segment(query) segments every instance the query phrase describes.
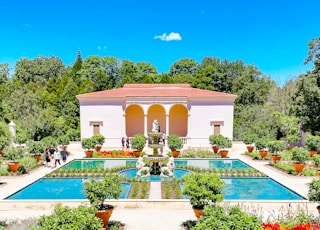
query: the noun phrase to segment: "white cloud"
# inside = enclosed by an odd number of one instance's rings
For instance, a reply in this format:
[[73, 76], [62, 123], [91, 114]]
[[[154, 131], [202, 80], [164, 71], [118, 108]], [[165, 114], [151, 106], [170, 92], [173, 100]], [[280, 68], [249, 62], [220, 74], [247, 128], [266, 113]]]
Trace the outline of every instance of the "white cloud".
[[98, 45], [97, 49], [99, 50], [103, 49], [107, 49], [107, 46], [106, 45], [102, 47], [103, 46]]
[[183, 39], [182, 38], [180, 34], [179, 33], [171, 32], [171, 33], [167, 35], [166, 33], [161, 34], [163, 35], [158, 35], [153, 38], [155, 39], [159, 39], [163, 41], [171, 41], [175, 40], [179, 41]]

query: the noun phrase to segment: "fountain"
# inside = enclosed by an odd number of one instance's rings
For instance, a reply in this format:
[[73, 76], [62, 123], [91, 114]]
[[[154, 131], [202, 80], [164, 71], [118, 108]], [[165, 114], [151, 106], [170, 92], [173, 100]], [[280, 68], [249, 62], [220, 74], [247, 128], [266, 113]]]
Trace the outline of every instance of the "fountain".
[[[152, 131], [148, 133], [148, 137], [152, 139], [151, 143], [147, 145], [149, 146], [148, 147], [153, 149], [153, 153], [152, 155], [148, 155], [143, 157], [138, 160], [136, 166], [138, 170], [137, 175], [138, 177], [145, 176], [154, 175], [158, 175], [166, 177], [173, 177], [174, 161], [173, 159], [169, 159], [169, 157], [167, 156], [163, 156], [161, 151], [160, 155], [158, 150], [163, 148], [163, 144], [160, 144], [159, 141], [162, 136], [162, 132], [160, 132], [158, 122], [159, 121], [155, 120], [154, 119], [152, 127]], [[150, 166], [149, 170], [148, 170], [146, 165]], [[166, 161], [167, 165], [163, 165]]]

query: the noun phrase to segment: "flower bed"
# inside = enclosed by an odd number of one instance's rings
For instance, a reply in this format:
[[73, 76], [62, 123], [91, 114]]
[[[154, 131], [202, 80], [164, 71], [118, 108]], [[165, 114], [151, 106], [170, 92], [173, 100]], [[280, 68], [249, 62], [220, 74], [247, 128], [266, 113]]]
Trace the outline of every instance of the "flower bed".
[[102, 150], [104, 151], [100, 151], [93, 154], [95, 155], [93, 156], [101, 158], [108, 157], [134, 157], [134, 152], [132, 151], [113, 150]]
[[274, 223], [263, 223], [262, 225], [263, 229], [268, 230], [320, 230], [320, 224], [310, 223], [305, 223], [307, 224], [300, 223], [296, 225], [293, 227], [287, 227], [282, 225], [278, 222]]

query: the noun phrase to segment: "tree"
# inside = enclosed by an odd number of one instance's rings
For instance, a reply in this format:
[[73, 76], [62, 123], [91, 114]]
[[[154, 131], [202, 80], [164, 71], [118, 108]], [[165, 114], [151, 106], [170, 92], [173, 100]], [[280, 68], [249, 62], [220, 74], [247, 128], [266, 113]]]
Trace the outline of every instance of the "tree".
[[13, 77], [13, 81], [21, 81], [22, 84], [27, 84], [31, 82], [39, 83], [43, 86], [46, 84], [48, 80], [55, 76], [57, 77], [61, 77], [65, 71], [65, 67], [61, 60], [57, 57], [53, 56], [48, 57], [40, 56], [32, 60], [26, 59], [28, 58], [23, 58], [17, 61], [15, 68], [15, 73]]
[[195, 75], [197, 69], [198, 63], [193, 59], [188, 58], [184, 58], [182, 59], [181, 59], [172, 64], [169, 71], [169, 74], [172, 78], [174, 75], [181, 74], [189, 74], [193, 76]]
[[271, 79], [265, 76], [254, 66], [247, 66], [238, 78], [234, 80], [232, 88], [233, 93], [238, 95], [235, 103], [238, 104], [247, 105], [260, 104], [264, 104], [273, 85]]
[[320, 130], [320, 119], [319, 115], [320, 101], [320, 89], [317, 83], [317, 79], [312, 76], [312, 74], [308, 74], [300, 77], [297, 83], [297, 89], [296, 93], [294, 97], [294, 105], [295, 103], [294, 110], [295, 114], [303, 121], [303, 130], [309, 130], [313, 135], [315, 132]]
[[305, 59], [304, 63], [307, 64], [312, 61], [313, 62], [317, 61], [318, 63], [320, 60], [320, 37], [316, 38], [314, 38], [310, 41], [309, 41], [308, 45], [309, 49], [307, 58]]

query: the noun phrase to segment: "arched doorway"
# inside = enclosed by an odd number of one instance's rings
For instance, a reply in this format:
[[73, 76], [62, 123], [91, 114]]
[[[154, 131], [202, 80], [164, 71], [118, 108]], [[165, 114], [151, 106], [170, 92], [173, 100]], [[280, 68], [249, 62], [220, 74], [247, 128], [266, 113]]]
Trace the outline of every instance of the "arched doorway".
[[147, 126], [147, 132], [150, 132], [152, 129], [152, 124], [154, 120], [157, 120], [160, 127], [160, 132], [166, 132], [166, 120], [165, 109], [160, 105], [156, 104], [149, 107], [148, 111]]
[[144, 113], [142, 108], [138, 105], [130, 105], [126, 110], [126, 136], [131, 137], [132, 137], [136, 134], [144, 134]]
[[188, 126], [188, 112], [186, 107], [182, 105], [178, 104], [176, 105], [175, 105], [170, 109], [169, 116], [169, 134], [173, 134], [177, 135], [181, 137], [186, 137], [188, 133], [187, 134]]

